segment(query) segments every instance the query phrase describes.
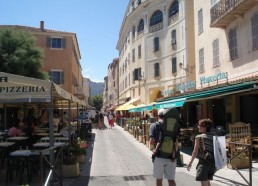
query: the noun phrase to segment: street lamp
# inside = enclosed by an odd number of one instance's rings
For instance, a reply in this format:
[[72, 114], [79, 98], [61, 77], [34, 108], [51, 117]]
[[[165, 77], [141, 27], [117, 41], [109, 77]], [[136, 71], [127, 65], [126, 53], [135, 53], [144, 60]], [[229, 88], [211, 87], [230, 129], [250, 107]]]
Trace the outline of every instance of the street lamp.
[[187, 73], [189, 71], [188, 67], [183, 67], [183, 63], [179, 63], [180, 70], [181, 69], [182, 69]]

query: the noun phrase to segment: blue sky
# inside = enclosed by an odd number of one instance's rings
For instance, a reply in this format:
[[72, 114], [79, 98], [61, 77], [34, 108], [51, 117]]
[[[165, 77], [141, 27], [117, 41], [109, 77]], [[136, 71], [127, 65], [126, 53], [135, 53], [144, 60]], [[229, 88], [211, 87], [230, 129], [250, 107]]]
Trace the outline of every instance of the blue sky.
[[81, 56], [82, 73], [84, 77], [89, 77], [92, 81], [103, 82], [104, 77], [107, 76], [107, 66], [112, 62], [113, 58], [117, 58], [119, 54], [116, 48], [117, 40], [118, 42], [120, 28], [124, 15], [129, 0], [100, 0], [102, 1], [94, 0], [45, 0], [27, 0], [23, 1], [15, 0], [9, 0], [5, 1], [1, 1], [0, 4], [1, 9], [0, 14], [0, 25], [21, 25], [26, 26], [39, 27], [41, 21], [45, 21], [45, 28], [62, 31], [66, 31], [76, 33], [80, 48]]

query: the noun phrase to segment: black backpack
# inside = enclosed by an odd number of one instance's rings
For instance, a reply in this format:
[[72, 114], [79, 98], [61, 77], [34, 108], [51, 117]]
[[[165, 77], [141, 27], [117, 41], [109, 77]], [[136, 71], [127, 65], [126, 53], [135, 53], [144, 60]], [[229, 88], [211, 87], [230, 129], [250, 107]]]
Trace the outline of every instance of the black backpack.
[[164, 120], [163, 124], [160, 124], [161, 136], [162, 136], [160, 140], [161, 141], [158, 152], [159, 157], [166, 158], [170, 158], [172, 157], [172, 153], [176, 151], [175, 150], [176, 139], [180, 132], [180, 115], [176, 108], [170, 108], [172, 109], [168, 109], [164, 115]]

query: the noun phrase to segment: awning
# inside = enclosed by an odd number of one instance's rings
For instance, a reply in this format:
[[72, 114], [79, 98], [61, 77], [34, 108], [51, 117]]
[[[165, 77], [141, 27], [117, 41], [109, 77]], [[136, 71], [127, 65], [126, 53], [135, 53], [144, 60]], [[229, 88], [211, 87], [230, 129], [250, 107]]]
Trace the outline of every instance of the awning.
[[147, 105], [142, 104], [135, 107], [136, 108], [129, 109], [129, 112], [138, 112], [145, 111], [150, 110], [148, 111], [152, 110], [153, 106], [153, 105], [157, 104], [154, 102], [152, 103], [151, 103]]
[[196, 92], [189, 94], [181, 96], [176, 97], [173, 99], [168, 99], [164, 100], [161, 102], [156, 103], [155, 107], [156, 109], [163, 108], [181, 107], [186, 102], [196, 101], [204, 99], [209, 99], [213, 98], [218, 97], [244, 92], [255, 90], [257, 89], [257, 82], [255, 81], [250, 81], [252, 82], [247, 82], [236, 84], [230, 85], [223, 87], [216, 88], [208, 90]]
[[125, 103], [124, 104], [124, 105], [128, 105], [134, 103], [141, 100], [139, 99], [141, 98], [134, 98], [129, 101]]
[[236, 84], [226, 86], [212, 89], [208, 90], [200, 91], [185, 95], [176, 97], [177, 98], [163, 100], [163, 102], [168, 101], [173, 101], [177, 99], [185, 99], [188, 101], [186, 102], [196, 101], [204, 99], [209, 99], [213, 98], [218, 97], [240, 93], [255, 90], [257, 89], [257, 82], [255, 81], [250, 81], [252, 82], [247, 82]]
[[133, 104], [124, 104], [120, 106], [116, 109], [115, 108], [116, 111], [127, 110], [131, 109], [135, 107]]
[[183, 106], [184, 102], [185, 104], [186, 98], [182, 98], [180, 99], [175, 99], [167, 101], [162, 102], [158, 102], [155, 104], [155, 108], [157, 109], [164, 108], [170, 108], [179, 107]]

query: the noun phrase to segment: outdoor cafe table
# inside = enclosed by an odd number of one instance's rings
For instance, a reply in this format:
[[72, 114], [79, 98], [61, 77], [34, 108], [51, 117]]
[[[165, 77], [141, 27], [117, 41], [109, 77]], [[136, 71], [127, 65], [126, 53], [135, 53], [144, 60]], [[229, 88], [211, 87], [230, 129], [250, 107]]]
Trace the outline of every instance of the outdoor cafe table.
[[[40, 142], [33, 144], [33, 147], [38, 148], [48, 148], [49, 147], [49, 143], [47, 142]], [[60, 147], [66, 145], [66, 143], [64, 142], [54, 142], [54, 147]]]
[[0, 155], [1, 161], [0, 159], [1, 163], [1, 167], [4, 168], [4, 163], [6, 158], [6, 154], [7, 155], [9, 151], [9, 147], [13, 146], [14, 145], [16, 144], [13, 142], [0, 142]]
[[[38, 170], [39, 170], [38, 163], [34, 163], [39, 161], [40, 151], [38, 150], [16, 150], [16, 151], [9, 153], [8, 159], [7, 163], [8, 163], [7, 169], [6, 180], [6, 184], [8, 184], [10, 178], [12, 178], [12, 174], [14, 170], [15, 171], [18, 173], [20, 182], [20, 185], [22, 185], [23, 174], [25, 170], [26, 172], [27, 170], [27, 183], [31, 181], [32, 177], [31, 174]], [[42, 154], [49, 154], [49, 152], [46, 152]]]
[[[57, 141], [61, 141], [68, 142], [69, 140], [69, 138], [67, 137], [54, 137], [54, 140]], [[49, 141], [49, 137], [44, 137], [39, 140], [43, 142], [45, 141]]]
[[29, 137], [21, 136], [18, 136], [14, 137], [10, 137], [6, 139], [7, 141], [14, 142], [25, 140], [29, 139], [27, 138]]
[[[42, 137], [46, 136], [49, 136], [49, 133], [43, 132], [45, 133], [37, 133], [38, 136], [44, 136]], [[53, 134], [55, 138], [57, 136], [62, 136], [61, 133], [55, 133]]]

